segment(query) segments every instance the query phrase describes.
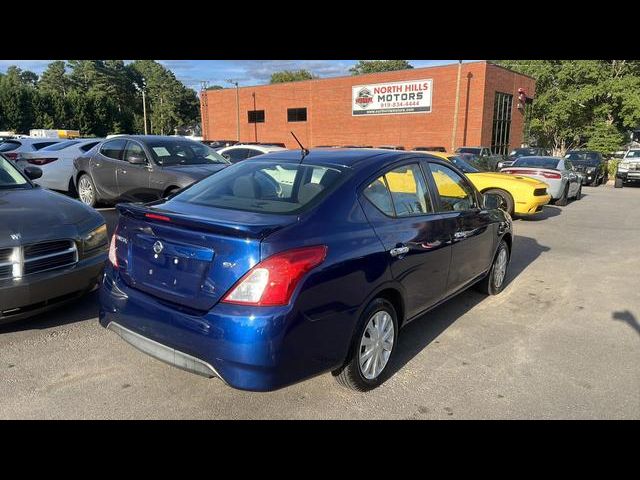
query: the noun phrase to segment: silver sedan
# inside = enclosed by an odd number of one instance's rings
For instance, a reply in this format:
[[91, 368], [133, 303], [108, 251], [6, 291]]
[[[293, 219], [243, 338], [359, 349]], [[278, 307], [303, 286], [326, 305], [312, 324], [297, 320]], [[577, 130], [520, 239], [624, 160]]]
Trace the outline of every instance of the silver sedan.
[[548, 186], [548, 191], [556, 205], [563, 206], [567, 204], [569, 199], [580, 200], [583, 180], [583, 176], [576, 171], [570, 160], [556, 157], [538, 156], [526, 156], [518, 158], [510, 167], [501, 168], [501, 172], [509, 174], [534, 178], [545, 182]]

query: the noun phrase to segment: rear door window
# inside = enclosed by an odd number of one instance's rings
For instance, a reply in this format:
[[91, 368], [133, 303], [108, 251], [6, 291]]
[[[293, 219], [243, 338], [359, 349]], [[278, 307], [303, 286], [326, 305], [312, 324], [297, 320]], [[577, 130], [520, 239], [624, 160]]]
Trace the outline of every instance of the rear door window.
[[97, 141], [95, 142], [91, 142], [86, 144], [79, 147], [83, 152], [87, 152], [97, 145], [99, 142]]
[[135, 142], [129, 141], [126, 148], [124, 155], [124, 160], [129, 162], [130, 157], [141, 157], [147, 159], [146, 154], [142, 146]]
[[9, 140], [7, 140], [0, 143], [0, 152], [8, 152], [16, 149], [20, 147], [21, 146], [21, 142]]
[[111, 141], [105, 142], [100, 149], [100, 153], [105, 156], [109, 158], [118, 160], [122, 160], [125, 147], [127, 141], [124, 139], [117, 139]]

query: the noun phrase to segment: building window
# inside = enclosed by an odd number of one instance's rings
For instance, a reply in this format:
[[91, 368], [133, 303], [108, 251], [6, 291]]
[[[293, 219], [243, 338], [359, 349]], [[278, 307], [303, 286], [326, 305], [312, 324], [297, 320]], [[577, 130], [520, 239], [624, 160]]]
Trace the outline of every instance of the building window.
[[265, 111], [263, 110], [254, 110], [252, 111], [248, 111], [248, 123], [264, 123], [265, 121]]
[[500, 92], [496, 92], [495, 99], [493, 121], [492, 143], [491, 148], [494, 155], [507, 155], [509, 152], [510, 134], [512, 110], [513, 99], [513, 95]]
[[287, 110], [287, 116], [288, 122], [303, 122], [307, 121], [307, 108], [291, 108]]

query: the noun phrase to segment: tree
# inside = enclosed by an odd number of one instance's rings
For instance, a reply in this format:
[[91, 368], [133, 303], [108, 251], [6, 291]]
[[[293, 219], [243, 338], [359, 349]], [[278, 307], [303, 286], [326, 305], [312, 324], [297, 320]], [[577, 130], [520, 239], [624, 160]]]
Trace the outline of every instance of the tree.
[[214, 86], [207, 87], [206, 90], [220, 90], [225, 88], [219, 85], [212, 85]]
[[533, 60], [511, 61], [496, 62], [506, 67], [536, 78], [536, 93], [532, 107], [530, 123], [531, 135], [539, 139], [539, 144], [553, 149], [555, 155], [563, 155], [567, 150], [587, 146], [607, 155], [622, 146], [625, 130], [640, 125], [640, 62], [624, 60], [595, 60], [577, 61], [555, 60]]
[[66, 74], [65, 61], [54, 61], [49, 64], [47, 68], [42, 74], [38, 83], [38, 87], [41, 91], [66, 96], [70, 87], [70, 81]]
[[313, 75], [312, 73], [303, 69], [298, 70], [286, 70], [272, 73], [270, 80], [271, 84], [300, 81], [306, 80], [310, 80], [318, 77]]
[[359, 60], [355, 66], [349, 69], [352, 75], [359, 75], [373, 73], [392, 71], [409, 69], [413, 69], [413, 66], [406, 60]]

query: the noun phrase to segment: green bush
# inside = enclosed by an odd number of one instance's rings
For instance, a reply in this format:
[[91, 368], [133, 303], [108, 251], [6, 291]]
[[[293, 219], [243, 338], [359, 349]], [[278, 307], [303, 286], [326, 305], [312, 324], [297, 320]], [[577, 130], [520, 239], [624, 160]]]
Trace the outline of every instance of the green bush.
[[620, 163], [620, 159], [610, 158], [607, 163], [608, 169], [608, 173], [609, 177], [614, 177], [616, 173], [618, 164]]

